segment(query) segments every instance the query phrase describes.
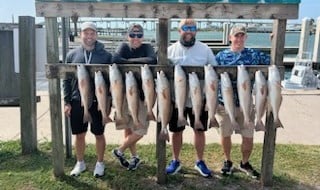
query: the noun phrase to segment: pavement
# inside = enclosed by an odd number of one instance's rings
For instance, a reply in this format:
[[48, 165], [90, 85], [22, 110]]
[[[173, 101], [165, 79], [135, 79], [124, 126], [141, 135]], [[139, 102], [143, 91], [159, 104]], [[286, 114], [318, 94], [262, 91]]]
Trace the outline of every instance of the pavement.
[[[320, 145], [320, 115], [319, 111], [320, 107], [320, 90], [282, 90], [283, 100], [280, 111], [279, 116], [284, 128], [279, 128], [277, 131], [276, 143], [281, 144], [293, 144], [316, 145]], [[44, 74], [37, 74], [37, 96], [41, 96], [41, 101], [37, 103], [37, 138], [39, 142], [44, 141], [51, 141], [51, 130], [50, 115], [49, 96], [47, 88], [47, 81], [44, 76]], [[20, 139], [20, 107], [0, 107], [0, 121], [1, 125], [0, 140], [1, 141], [15, 140]], [[121, 144], [123, 141], [123, 131], [116, 130], [114, 124], [112, 123], [106, 125], [105, 133], [107, 144]], [[138, 143], [143, 144], [152, 144], [156, 143], [156, 123], [152, 121], [149, 128], [148, 134], [143, 137]], [[206, 143], [220, 143], [220, 137], [215, 129], [209, 129], [206, 133]], [[193, 132], [191, 128], [187, 128], [184, 132], [184, 136], [183, 139], [184, 143], [193, 143]], [[264, 132], [255, 132], [254, 143], [263, 143], [264, 137]], [[87, 138], [87, 143], [94, 143], [95, 141], [94, 136], [88, 131]], [[233, 135], [231, 140], [235, 143], [241, 143], [241, 139], [240, 135]]]

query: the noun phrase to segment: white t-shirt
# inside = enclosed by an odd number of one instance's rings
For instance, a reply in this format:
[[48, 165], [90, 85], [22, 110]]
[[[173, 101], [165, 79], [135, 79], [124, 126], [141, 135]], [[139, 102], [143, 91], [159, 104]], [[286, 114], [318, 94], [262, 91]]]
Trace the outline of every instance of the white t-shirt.
[[[217, 65], [219, 64], [217, 63], [214, 55], [210, 48], [205, 44], [199, 41], [196, 41], [194, 45], [190, 47], [186, 47], [182, 45], [179, 41], [175, 42], [175, 43], [168, 47], [168, 58], [174, 65], [178, 64], [182, 65], [195, 66], [200, 66], [208, 64]], [[186, 107], [192, 107], [190, 93], [188, 92], [186, 103]], [[201, 89], [203, 89], [203, 87], [204, 81], [202, 80], [200, 81]], [[188, 75], [188, 73], [185, 74]], [[173, 94], [173, 89], [172, 92]], [[174, 97], [176, 96], [171, 96]]]
[[203, 65], [207, 64], [218, 65], [218, 63], [217, 63], [214, 55], [210, 48], [205, 44], [201, 42], [197, 41], [196, 41], [194, 45], [190, 47], [185, 47], [178, 41], [168, 47], [168, 58], [174, 65], [176, 64], [194, 66]]

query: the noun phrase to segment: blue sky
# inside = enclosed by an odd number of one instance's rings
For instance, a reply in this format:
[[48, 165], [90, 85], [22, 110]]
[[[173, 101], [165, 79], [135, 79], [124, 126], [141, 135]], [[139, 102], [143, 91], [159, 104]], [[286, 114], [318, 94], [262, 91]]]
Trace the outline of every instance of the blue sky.
[[[10, 0], [5, 3], [5, 0], [0, 0], [0, 22], [12, 22], [13, 18], [16, 23], [18, 20], [18, 16], [34, 16], [35, 18], [35, 1], [33, 0]], [[299, 9], [299, 17], [298, 21], [305, 17], [309, 17], [314, 19], [316, 20], [320, 15], [319, 11], [320, 9], [320, 1], [316, 0], [301, 0], [300, 6]], [[41, 18], [36, 18], [36, 22], [44, 20]]]

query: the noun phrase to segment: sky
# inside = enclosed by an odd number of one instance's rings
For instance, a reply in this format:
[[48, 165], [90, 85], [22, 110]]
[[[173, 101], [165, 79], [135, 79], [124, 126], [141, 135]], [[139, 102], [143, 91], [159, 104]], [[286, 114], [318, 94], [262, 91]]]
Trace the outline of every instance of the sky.
[[[35, 0], [0, 0], [0, 23], [3, 22], [18, 22], [18, 17], [21, 16], [31, 16], [35, 17]], [[320, 9], [320, 1], [316, 0], [301, 0], [301, 2], [299, 8], [299, 19], [297, 20], [288, 20], [288, 22], [300, 22], [303, 18], [307, 17], [312, 18], [316, 20], [320, 15], [319, 11]], [[36, 23], [42, 21], [43, 21], [43, 17], [39, 17], [41, 18], [36, 18]]]

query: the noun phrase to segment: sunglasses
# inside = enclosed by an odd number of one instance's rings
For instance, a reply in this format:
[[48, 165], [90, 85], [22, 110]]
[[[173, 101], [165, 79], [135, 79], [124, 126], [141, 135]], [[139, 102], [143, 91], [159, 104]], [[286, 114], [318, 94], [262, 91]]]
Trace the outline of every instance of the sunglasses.
[[129, 37], [132, 38], [138, 37], [136, 38], [142, 38], [143, 36], [143, 34], [141, 33], [129, 33]]
[[182, 31], [187, 32], [187, 31], [196, 32], [197, 31], [197, 27], [194, 25], [190, 26], [186, 25], [184, 25], [181, 27]]

